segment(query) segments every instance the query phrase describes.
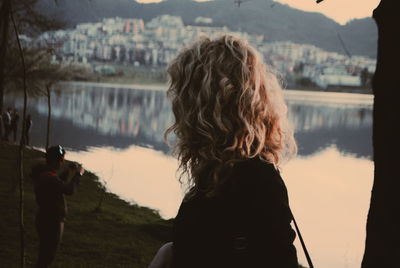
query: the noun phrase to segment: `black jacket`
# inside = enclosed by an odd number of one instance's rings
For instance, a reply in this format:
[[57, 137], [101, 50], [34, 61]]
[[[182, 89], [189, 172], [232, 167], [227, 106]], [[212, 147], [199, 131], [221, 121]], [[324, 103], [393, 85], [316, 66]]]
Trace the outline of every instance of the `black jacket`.
[[79, 182], [79, 176], [75, 176], [69, 181], [67, 181], [68, 175], [68, 171], [58, 176], [56, 172], [46, 165], [37, 165], [33, 167], [31, 175], [33, 181], [37, 205], [38, 203], [38, 210], [37, 217], [47, 221], [64, 221], [67, 213], [67, 206], [64, 194], [69, 195], [73, 194]]
[[173, 238], [174, 268], [255, 267], [288, 268], [298, 268], [296, 250], [293, 244], [296, 235], [290, 224], [292, 219], [289, 207], [286, 187], [278, 172], [273, 165], [255, 158], [235, 164], [227, 185], [215, 197], [209, 198], [199, 195], [182, 203], [175, 221]]

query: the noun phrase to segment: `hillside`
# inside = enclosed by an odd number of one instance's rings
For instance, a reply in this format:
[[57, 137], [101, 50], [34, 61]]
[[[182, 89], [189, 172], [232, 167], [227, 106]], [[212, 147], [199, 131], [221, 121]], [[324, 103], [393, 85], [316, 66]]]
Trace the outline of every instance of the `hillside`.
[[376, 49], [377, 31], [374, 21], [370, 18], [355, 20], [343, 26], [323, 15], [318, 13], [306, 12], [292, 8], [287, 5], [276, 3], [271, 0], [253, 0], [245, 2], [239, 7], [231, 0], [218, 0], [206, 2], [197, 2], [186, 0], [171, 0], [150, 4], [141, 4], [131, 0], [61, 0], [57, 1], [51, 0], [40, 0], [39, 7], [43, 12], [54, 17], [62, 18], [70, 28], [81, 22], [93, 22], [105, 17], [113, 17], [117, 16], [125, 18], [134, 17], [143, 19], [147, 21], [159, 15], [166, 14], [181, 16], [185, 24], [193, 24], [196, 17], [200, 16], [212, 18], [215, 26], [225, 25], [234, 30], [241, 30], [251, 33], [264, 34], [269, 41], [277, 41], [288, 40], [299, 43], [308, 43], [330, 51], [345, 53], [340, 43], [338, 36], [340, 34], [346, 46], [352, 55], [360, 55], [376, 57]]
[[[122, 200], [113, 194], [107, 192], [100, 212], [93, 211], [97, 206], [103, 191], [97, 177], [88, 171], [82, 178], [80, 186], [75, 194], [67, 198], [69, 213], [65, 226], [63, 242], [59, 250], [53, 267], [88, 267], [92, 268], [109, 267], [132, 267], [143, 268], [147, 267], [155, 253], [162, 244], [171, 240], [171, 220], [164, 220], [154, 211], [148, 208], [130, 204]], [[17, 164], [18, 147], [0, 142], [0, 201], [2, 205], [0, 211], [2, 218], [0, 222], [0, 266], [10, 268], [19, 267], [19, 212], [18, 205], [19, 195], [17, 189]], [[34, 217], [36, 206], [31, 182], [28, 177], [25, 182], [25, 219], [26, 259], [27, 267], [32, 267], [36, 259], [36, 253], [38, 245], [38, 239], [34, 223]], [[25, 154], [25, 174], [29, 174], [32, 164], [43, 159], [44, 154], [39, 151], [26, 149]]]

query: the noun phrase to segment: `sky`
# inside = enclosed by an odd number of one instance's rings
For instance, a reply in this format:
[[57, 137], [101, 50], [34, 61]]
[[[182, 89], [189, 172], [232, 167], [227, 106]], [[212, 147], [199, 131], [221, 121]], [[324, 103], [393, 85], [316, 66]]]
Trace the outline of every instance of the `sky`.
[[[283, 3], [293, 7], [299, 9], [306, 11], [319, 12], [333, 19], [339, 23], [344, 24], [352, 19], [357, 18], [371, 17], [374, 7], [375, 9], [381, 0], [325, 0], [317, 5], [315, 0], [274, 0], [277, 2]], [[146, 3], [155, 2], [159, 2], [162, 0], [137, 0], [137, 2]], [[200, 1], [208, 1], [206, 0], [197, 0]]]

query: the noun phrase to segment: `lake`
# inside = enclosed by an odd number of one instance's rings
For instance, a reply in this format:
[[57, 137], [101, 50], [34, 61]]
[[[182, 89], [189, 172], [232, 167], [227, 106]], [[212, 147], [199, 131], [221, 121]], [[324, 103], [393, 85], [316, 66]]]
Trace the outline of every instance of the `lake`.
[[[282, 176], [287, 184], [291, 206], [316, 267], [323, 268], [331, 268], [360, 267], [364, 246], [366, 222], [373, 179], [372, 142], [372, 95], [285, 90], [285, 95], [288, 105], [290, 119], [295, 128], [295, 135], [299, 148], [298, 156], [283, 167]], [[175, 217], [183, 195], [183, 190], [177, 180], [177, 161], [169, 155], [169, 150], [163, 141], [163, 132], [173, 121], [170, 104], [165, 95], [165, 88], [153, 86], [130, 86], [87, 83], [69, 83], [54, 92], [52, 102], [52, 123], [51, 144], [60, 144], [67, 148], [67, 158], [82, 163], [85, 167], [98, 175], [106, 184], [107, 189], [132, 202], [155, 209], [165, 218]], [[33, 127], [31, 135], [32, 146], [44, 148], [47, 111], [46, 98], [29, 99], [29, 111], [33, 119]], [[22, 99], [8, 95], [5, 104], [22, 110]], [[297, 238], [296, 245], [301, 263], [306, 264], [305, 258]]]

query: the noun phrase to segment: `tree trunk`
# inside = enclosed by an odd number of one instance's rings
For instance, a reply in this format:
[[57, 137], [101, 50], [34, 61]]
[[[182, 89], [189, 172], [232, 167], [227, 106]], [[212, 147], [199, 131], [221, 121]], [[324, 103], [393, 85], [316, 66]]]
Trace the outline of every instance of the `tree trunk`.
[[24, 212], [24, 173], [23, 171], [24, 167], [23, 163], [24, 155], [24, 147], [25, 149], [24, 141], [25, 123], [26, 119], [27, 97], [26, 72], [25, 59], [21, 45], [17, 28], [12, 11], [11, 10], [10, 15], [15, 33], [18, 46], [21, 58], [23, 78], [24, 102], [23, 112], [22, 127], [22, 133], [19, 146], [19, 157], [18, 161], [19, 165], [19, 183], [20, 201], [19, 199], [20, 217], [20, 267], [23, 268], [25, 267], [25, 243]]
[[9, 27], [9, 22], [11, 10], [11, 0], [2, 0], [3, 3], [0, 8], [0, 37], [1, 35], [0, 44], [0, 115], [3, 111], [4, 99], [4, 91], [5, 79], [4, 75], [5, 63], [5, 58], [7, 50], [8, 41]]
[[49, 146], [50, 142], [50, 132], [51, 114], [51, 89], [49, 85], [46, 85], [47, 98], [48, 112], [47, 124], [46, 141], [46, 151]]
[[400, 43], [398, 37], [397, 16], [398, 10], [397, 1], [383, 0], [375, 10], [373, 16], [378, 26], [379, 37], [378, 42], [378, 56], [377, 67], [373, 81], [373, 88], [375, 98], [373, 116], [374, 121], [373, 132], [374, 164], [375, 164], [374, 179], [367, 225], [367, 236], [362, 268], [390, 268], [399, 267], [400, 247], [400, 200], [399, 196], [400, 180], [398, 173], [398, 164], [400, 148], [400, 128], [399, 124], [400, 106], [399, 102], [400, 88], [398, 69]]

